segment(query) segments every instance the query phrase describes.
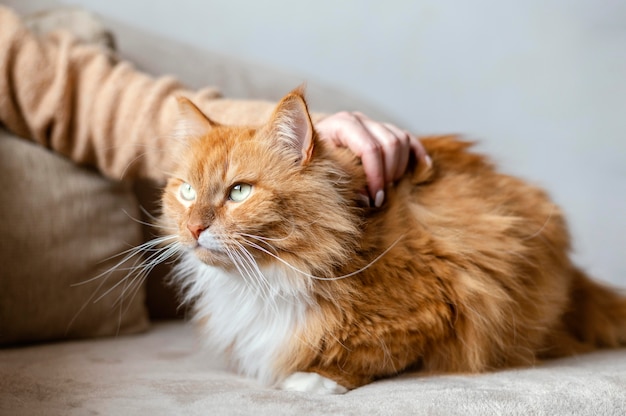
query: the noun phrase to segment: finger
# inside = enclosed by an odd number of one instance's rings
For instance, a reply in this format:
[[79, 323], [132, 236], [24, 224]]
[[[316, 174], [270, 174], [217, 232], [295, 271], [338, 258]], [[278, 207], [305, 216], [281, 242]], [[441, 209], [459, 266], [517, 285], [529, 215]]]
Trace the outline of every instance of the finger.
[[384, 198], [384, 189], [385, 185], [384, 170], [384, 164], [382, 152], [378, 143], [373, 138], [369, 145], [361, 149], [362, 153], [360, 155], [366, 178], [369, 193], [376, 206], [380, 206]]
[[365, 121], [364, 124], [368, 130], [373, 140], [379, 145], [379, 149], [383, 162], [383, 169], [384, 175], [383, 180], [385, 185], [392, 183], [394, 181], [398, 163], [400, 162], [402, 146], [400, 139], [390, 130], [384, 125], [380, 123], [371, 121]]
[[409, 161], [411, 149], [410, 136], [407, 131], [403, 130], [392, 124], [386, 123], [385, 125], [395, 136], [399, 142], [399, 146], [397, 150], [397, 158], [395, 168], [392, 179], [393, 182], [401, 178], [405, 174]]
[[413, 153], [416, 157], [418, 161], [418, 164], [425, 164], [425, 166], [429, 167], [432, 165], [432, 161], [430, 157], [427, 153], [423, 145], [419, 139], [415, 136], [409, 133], [410, 146]]
[[384, 166], [384, 178], [383, 183], [386, 185], [391, 183], [400, 178], [404, 173], [408, 164], [409, 153], [410, 149], [408, 138], [406, 132], [389, 123], [381, 123], [371, 119], [361, 112], [355, 111], [353, 113], [364, 125], [369, 131], [374, 140], [380, 144]]
[[354, 119], [351, 131], [345, 130], [345, 141], [350, 149], [361, 158], [362, 163], [366, 177], [370, 196], [377, 206], [382, 202], [380, 191], [383, 191], [386, 183], [385, 178], [385, 164], [384, 153], [380, 142], [372, 131], [371, 127], [372, 121], [361, 113], [353, 113]]
[[378, 193], [383, 190], [385, 185], [385, 178], [383, 152], [380, 144], [376, 138], [368, 128], [365, 123], [371, 123], [370, 119], [360, 113], [354, 113], [342, 112], [334, 115], [328, 118], [320, 125], [321, 129], [320, 133], [327, 139], [331, 140], [337, 145], [347, 147], [356, 155], [361, 158], [365, 174], [368, 187], [368, 191], [372, 200], [376, 201]]

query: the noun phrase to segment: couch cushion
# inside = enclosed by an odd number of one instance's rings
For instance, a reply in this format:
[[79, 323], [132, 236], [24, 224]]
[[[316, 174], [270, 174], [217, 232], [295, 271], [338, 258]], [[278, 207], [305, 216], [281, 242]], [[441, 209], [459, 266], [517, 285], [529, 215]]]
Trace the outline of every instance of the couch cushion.
[[121, 264], [117, 271], [93, 281], [81, 284], [112, 268], [121, 259], [111, 257], [141, 242], [141, 226], [132, 218], [139, 218], [138, 205], [127, 184], [112, 183], [93, 172], [77, 166], [46, 150], [0, 130], [0, 264], [0, 345], [72, 338], [100, 336], [144, 330], [148, 324], [143, 286], [138, 287], [128, 282], [118, 284], [127, 274], [128, 262]]
[[485, 374], [426, 376], [422, 374], [409, 374], [376, 382], [338, 396], [281, 391], [259, 385], [256, 381], [229, 372], [220, 359], [209, 350], [200, 349], [190, 325], [175, 323], [156, 323], [148, 333], [126, 337], [63, 343], [0, 351], [0, 414], [23, 415], [53, 414], [72, 415], [102, 414], [113, 415], [272, 415], [481, 415], [626, 415], [626, 350], [605, 351], [547, 362], [534, 368], [512, 369]]

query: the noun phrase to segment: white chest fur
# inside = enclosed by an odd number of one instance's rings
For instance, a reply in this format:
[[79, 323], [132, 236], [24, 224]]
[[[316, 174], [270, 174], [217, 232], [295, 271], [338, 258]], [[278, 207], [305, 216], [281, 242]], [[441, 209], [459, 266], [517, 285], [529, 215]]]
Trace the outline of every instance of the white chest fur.
[[307, 310], [312, 303], [303, 278], [299, 279], [287, 266], [280, 265], [259, 269], [252, 273], [227, 272], [221, 269], [206, 265], [189, 254], [180, 266], [180, 281], [185, 286], [187, 299], [195, 299], [196, 319], [207, 323], [203, 325], [208, 346], [222, 352], [228, 352], [233, 364], [242, 374], [257, 378], [262, 382], [268, 384], [277, 382], [278, 371], [276, 361], [285, 351], [293, 334], [304, 321]]

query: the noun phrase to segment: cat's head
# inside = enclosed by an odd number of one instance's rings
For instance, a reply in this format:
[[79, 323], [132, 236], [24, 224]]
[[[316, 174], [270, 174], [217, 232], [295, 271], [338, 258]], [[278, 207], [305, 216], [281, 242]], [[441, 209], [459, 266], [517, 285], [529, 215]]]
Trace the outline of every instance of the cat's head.
[[172, 173], [163, 195], [163, 215], [167, 225], [176, 229], [179, 242], [204, 263], [229, 269], [237, 269], [253, 263], [261, 266], [278, 262], [309, 273], [331, 275], [336, 267], [347, 261], [360, 236], [359, 191], [366, 181], [359, 165], [349, 153], [331, 149], [317, 138], [301, 89], [297, 89], [283, 98], [266, 124], [256, 128], [224, 126], [212, 121], [187, 99], [180, 99], [182, 129], [178, 135], [182, 143], [177, 167]]

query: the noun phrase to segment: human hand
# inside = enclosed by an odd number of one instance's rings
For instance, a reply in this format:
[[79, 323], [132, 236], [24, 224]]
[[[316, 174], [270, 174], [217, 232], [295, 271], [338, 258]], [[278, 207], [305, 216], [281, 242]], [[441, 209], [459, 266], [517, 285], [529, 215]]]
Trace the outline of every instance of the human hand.
[[407, 169], [410, 153], [414, 154], [419, 163], [425, 163], [429, 166], [432, 163], [420, 141], [413, 135], [408, 132], [388, 123], [377, 122], [358, 112], [339, 112], [322, 119], [316, 123], [315, 127], [321, 139], [329, 141], [340, 147], [347, 147], [361, 158], [367, 179], [369, 195], [376, 207], [380, 207], [384, 201], [385, 195], [384, 190], [386, 186], [401, 178]]

